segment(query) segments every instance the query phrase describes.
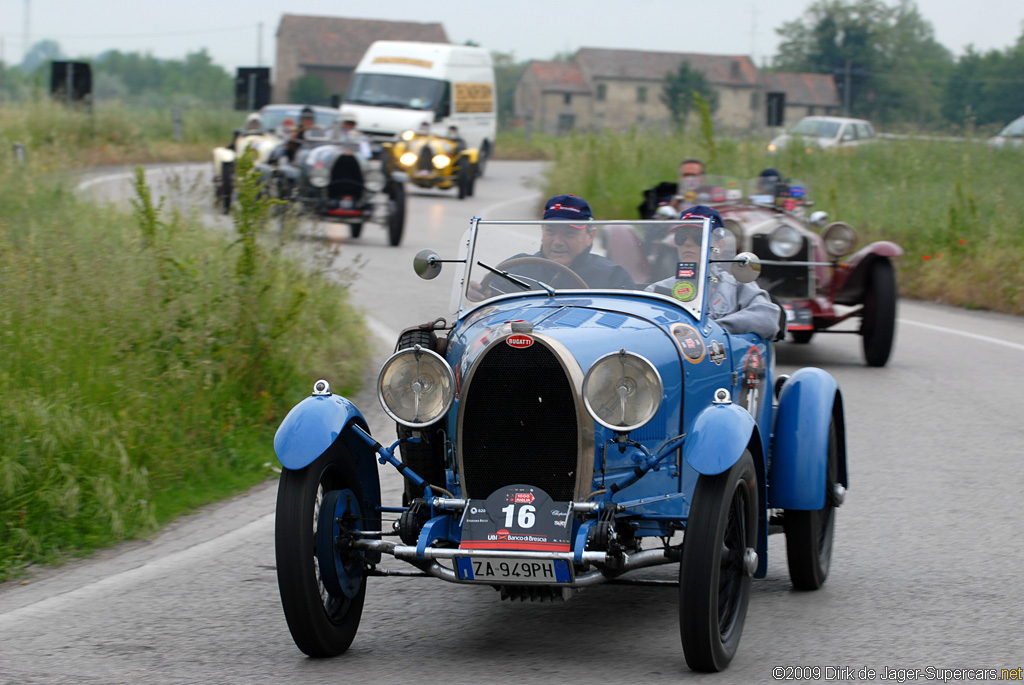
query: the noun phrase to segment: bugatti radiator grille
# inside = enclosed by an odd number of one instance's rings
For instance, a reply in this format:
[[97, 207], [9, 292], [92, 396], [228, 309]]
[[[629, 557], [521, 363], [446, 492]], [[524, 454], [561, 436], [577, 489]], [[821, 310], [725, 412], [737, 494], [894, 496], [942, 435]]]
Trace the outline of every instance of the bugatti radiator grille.
[[500, 487], [519, 483], [537, 486], [547, 492], [556, 502], [574, 499], [579, 447], [579, 430], [574, 399], [575, 393], [569, 379], [552, 351], [538, 343], [524, 349], [516, 349], [502, 342], [493, 346], [478, 363], [462, 392], [461, 407], [460, 447], [465, 497], [485, 498]]

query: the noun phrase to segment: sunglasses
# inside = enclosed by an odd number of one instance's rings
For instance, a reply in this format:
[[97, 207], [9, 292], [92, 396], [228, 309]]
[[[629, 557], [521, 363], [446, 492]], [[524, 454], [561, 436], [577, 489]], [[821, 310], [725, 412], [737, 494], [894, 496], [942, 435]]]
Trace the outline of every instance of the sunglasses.
[[675, 230], [674, 241], [677, 246], [682, 246], [688, 240], [699, 246], [702, 242], [702, 234], [703, 232], [701, 228], [687, 227], [680, 227]]

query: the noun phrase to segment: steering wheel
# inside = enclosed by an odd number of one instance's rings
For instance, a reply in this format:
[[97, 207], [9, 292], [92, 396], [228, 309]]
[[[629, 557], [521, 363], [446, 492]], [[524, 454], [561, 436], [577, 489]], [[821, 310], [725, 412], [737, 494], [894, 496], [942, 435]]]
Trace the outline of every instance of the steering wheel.
[[[548, 284], [554, 287], [560, 279], [568, 279], [574, 285], [583, 289], [589, 289], [588, 285], [583, 278], [570, 268], [562, 264], [542, 257], [530, 256], [509, 258], [500, 263], [497, 268], [506, 271], [514, 267], [529, 265], [535, 265], [553, 271], [554, 275]], [[496, 274], [491, 273], [482, 281], [481, 288], [491, 287], [492, 281], [497, 278], [504, 278]], [[518, 274], [511, 274], [517, 276]]]

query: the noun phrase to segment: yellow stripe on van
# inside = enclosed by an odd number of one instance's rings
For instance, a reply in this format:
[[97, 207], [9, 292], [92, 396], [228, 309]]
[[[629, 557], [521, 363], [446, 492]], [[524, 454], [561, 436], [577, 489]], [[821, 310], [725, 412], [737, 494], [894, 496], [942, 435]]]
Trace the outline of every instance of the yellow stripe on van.
[[488, 83], [457, 82], [453, 85], [455, 89], [455, 113], [477, 113], [494, 111], [494, 101], [492, 84]]
[[428, 69], [433, 67], [433, 62], [426, 60], [404, 57], [389, 57], [383, 56], [374, 58], [373, 63], [392, 64], [400, 64], [423, 67]]

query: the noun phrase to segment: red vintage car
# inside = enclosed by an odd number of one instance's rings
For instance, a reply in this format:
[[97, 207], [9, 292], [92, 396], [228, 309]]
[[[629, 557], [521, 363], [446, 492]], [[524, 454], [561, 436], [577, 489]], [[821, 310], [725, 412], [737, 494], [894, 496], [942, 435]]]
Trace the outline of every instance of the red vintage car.
[[[787, 331], [792, 342], [806, 344], [819, 331], [861, 334], [866, 364], [883, 367], [889, 359], [895, 332], [897, 288], [893, 259], [903, 254], [902, 247], [890, 241], [876, 241], [856, 250], [857, 233], [847, 222], [829, 222], [826, 212], [812, 210], [805, 184], [775, 176], [764, 176], [748, 181], [722, 176], [706, 175], [677, 197], [674, 184], [664, 183], [645, 192], [645, 202], [639, 207], [642, 218], [678, 216], [676, 206], [707, 205], [719, 210], [729, 234], [730, 249], [757, 254], [763, 267], [758, 282], [787, 312]], [[604, 234], [605, 248], [614, 262], [631, 264], [630, 271], [636, 282], [654, 282], [671, 274], [677, 260], [673, 235], [638, 235], [632, 227], [611, 227]], [[861, 321], [857, 329], [836, 325], [851, 319]]]

